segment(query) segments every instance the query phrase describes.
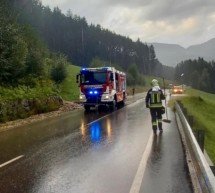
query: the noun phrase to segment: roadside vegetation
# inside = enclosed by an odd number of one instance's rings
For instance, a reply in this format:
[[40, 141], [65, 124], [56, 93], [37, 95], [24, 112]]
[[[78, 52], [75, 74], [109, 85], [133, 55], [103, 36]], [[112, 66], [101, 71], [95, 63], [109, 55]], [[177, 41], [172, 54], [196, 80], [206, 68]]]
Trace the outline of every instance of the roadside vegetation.
[[205, 132], [205, 148], [211, 159], [214, 164], [215, 164], [215, 135], [215, 118], [214, 114], [215, 104], [215, 95], [193, 89], [187, 89], [185, 94], [189, 95], [185, 97], [181, 97], [180, 100], [185, 107], [187, 108], [188, 114], [193, 116], [194, 118], [194, 123], [193, 130], [199, 129], [203, 129]]
[[192, 88], [196, 89], [210, 93], [215, 94], [215, 83], [214, 85], [215, 79], [215, 61], [208, 62], [206, 61], [202, 58], [191, 60], [191, 59], [184, 61], [183, 61], [176, 66], [175, 71], [175, 80], [176, 80], [182, 84], [190, 85]]

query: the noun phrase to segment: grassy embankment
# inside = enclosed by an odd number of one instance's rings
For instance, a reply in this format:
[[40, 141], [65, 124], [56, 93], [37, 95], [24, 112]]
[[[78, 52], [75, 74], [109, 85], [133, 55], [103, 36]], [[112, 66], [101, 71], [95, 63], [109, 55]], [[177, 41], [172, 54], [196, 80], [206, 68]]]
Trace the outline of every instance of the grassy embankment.
[[193, 130], [198, 129], [204, 129], [205, 131], [205, 148], [211, 159], [215, 165], [215, 115], [214, 117], [215, 111], [215, 95], [200, 91], [192, 89], [187, 89], [186, 94], [189, 96], [185, 97], [181, 97], [181, 101], [188, 111], [188, 114], [193, 116], [194, 118], [194, 126]]
[[77, 83], [76, 82], [76, 75], [79, 73], [81, 68], [77, 66], [69, 65], [67, 71], [68, 69], [68, 74], [67, 78], [63, 81], [59, 87], [60, 89], [60, 94], [64, 100], [71, 101], [78, 101], [79, 97], [79, 88]]

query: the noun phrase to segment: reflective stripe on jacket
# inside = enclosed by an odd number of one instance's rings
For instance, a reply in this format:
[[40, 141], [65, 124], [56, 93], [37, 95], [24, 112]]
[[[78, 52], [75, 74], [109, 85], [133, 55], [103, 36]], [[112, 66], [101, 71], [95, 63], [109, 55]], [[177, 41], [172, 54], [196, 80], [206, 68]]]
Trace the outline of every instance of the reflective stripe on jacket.
[[152, 91], [154, 90], [150, 89], [147, 94], [146, 96], [146, 100], [145, 98], [146, 105], [149, 105], [150, 108], [158, 108], [162, 107], [162, 100], [166, 99], [165, 98], [165, 97], [161, 89], [160, 89], [156, 91]]

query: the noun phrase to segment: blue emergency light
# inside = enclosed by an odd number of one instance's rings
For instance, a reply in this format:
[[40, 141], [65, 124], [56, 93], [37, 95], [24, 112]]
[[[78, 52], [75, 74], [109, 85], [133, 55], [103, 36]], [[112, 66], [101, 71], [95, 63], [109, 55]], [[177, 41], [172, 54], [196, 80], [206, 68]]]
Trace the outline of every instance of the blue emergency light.
[[98, 91], [96, 90], [90, 90], [89, 93], [91, 95], [97, 95], [98, 93]]

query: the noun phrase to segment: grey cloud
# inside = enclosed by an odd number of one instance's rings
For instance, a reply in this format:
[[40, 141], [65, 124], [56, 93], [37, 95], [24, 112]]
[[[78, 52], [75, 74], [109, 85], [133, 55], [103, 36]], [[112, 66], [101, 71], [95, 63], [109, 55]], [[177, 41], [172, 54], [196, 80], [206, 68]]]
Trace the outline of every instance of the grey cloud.
[[160, 0], [160, 1], [154, 4], [149, 5], [145, 11], [145, 14], [143, 15], [144, 19], [153, 20], [171, 20], [175, 21], [176, 20], [185, 18], [190, 17], [194, 15], [200, 15], [202, 14], [204, 16], [214, 11], [215, 1], [205, 0], [204, 1], [200, 0], [188, 0], [181, 2], [183, 1], [173, 0]]
[[[136, 38], [142, 36], [140, 40], [145, 41], [155, 38], [155, 41], [164, 40], [169, 43], [179, 41], [188, 43], [190, 39], [193, 43], [196, 39], [207, 40], [207, 37], [212, 36], [215, 34], [214, 20], [209, 20], [209, 16], [215, 13], [214, 9], [215, 5], [215, 0], [183, 0], [185, 1], [174, 0], [104, 0], [42, 0], [42, 2], [49, 3], [50, 7], [58, 5], [65, 14], [69, 8], [73, 13], [86, 18], [88, 23], [99, 24], [103, 27], [124, 35]], [[193, 29], [189, 31], [185, 28], [181, 30], [181, 25], [183, 25], [183, 21], [189, 19], [189, 18], [194, 19]], [[168, 27], [182, 31], [177, 32], [172, 29], [172, 34], [168, 31]], [[157, 22], [164, 22], [162, 28], [158, 28], [161, 26], [156, 26]], [[152, 24], [148, 25], [146, 22], [151, 22]], [[150, 29], [142, 27], [144, 26], [150, 27]], [[211, 31], [207, 31], [209, 25]], [[161, 35], [159, 30], [163, 30]]]
[[[80, 16], [85, 13], [92, 13], [97, 12], [105, 14], [111, 14], [111, 9], [115, 7], [127, 8], [132, 9], [135, 13], [135, 9], [142, 9], [143, 15], [145, 20], [159, 20], [171, 18], [175, 19], [179, 18], [188, 17], [193, 14], [206, 14], [214, 10], [215, 4], [215, 0], [187, 0], [183, 1], [175, 0], [116, 0], [87, 0], [89, 1], [83, 0], [66, 0], [60, 1], [53, 1], [53, 5], [58, 3], [60, 8], [65, 12], [69, 9], [75, 12], [80, 13]], [[42, 2], [50, 2], [50, 0], [42, 0]], [[98, 15], [99, 18], [102, 15]]]
[[153, 21], [160, 20], [166, 20], [170, 22], [176, 22], [179, 20], [190, 17], [194, 15], [201, 15], [204, 17], [214, 11], [215, 4], [215, 0], [188, 0], [184, 1], [174, 0], [132, 0], [134, 1], [128, 0], [101, 0], [103, 1], [93, 0], [89, 1], [83, 0], [71, 0], [64, 3], [61, 7], [64, 11], [70, 9], [76, 14], [81, 16], [85, 16], [86, 18], [96, 22], [100, 22], [111, 15], [111, 10], [115, 7], [133, 9], [131, 10], [135, 13], [136, 10], [141, 10], [142, 14], [138, 19], [142, 21], [149, 20]]

